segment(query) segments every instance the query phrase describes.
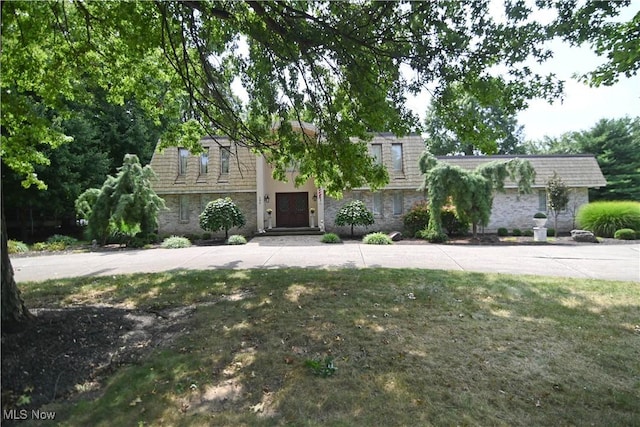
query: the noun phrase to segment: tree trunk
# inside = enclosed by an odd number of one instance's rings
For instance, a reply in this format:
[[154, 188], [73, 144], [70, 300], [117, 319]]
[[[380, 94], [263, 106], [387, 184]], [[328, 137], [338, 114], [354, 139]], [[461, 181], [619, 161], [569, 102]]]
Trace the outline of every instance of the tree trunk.
[[8, 253], [8, 237], [4, 212], [4, 205], [3, 203], [1, 217], [1, 254], [2, 258], [1, 263], [1, 320], [2, 324], [1, 326], [3, 331], [14, 330], [18, 328], [33, 317], [26, 307], [20, 295], [20, 292], [15, 281], [13, 268]]

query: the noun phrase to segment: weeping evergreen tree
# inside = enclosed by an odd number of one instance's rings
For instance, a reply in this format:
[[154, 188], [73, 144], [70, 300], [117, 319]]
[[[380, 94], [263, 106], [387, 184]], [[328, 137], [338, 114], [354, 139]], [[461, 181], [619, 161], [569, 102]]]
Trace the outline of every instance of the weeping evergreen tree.
[[145, 237], [154, 232], [157, 227], [157, 219], [159, 211], [165, 207], [164, 202], [151, 187], [151, 180], [155, 175], [149, 165], [142, 167], [137, 156], [132, 154], [125, 154], [123, 162], [123, 166], [119, 168], [116, 177], [108, 176], [100, 190], [90, 189], [84, 192], [76, 201], [76, 207], [77, 213], [88, 221], [87, 234], [89, 238], [98, 240], [104, 245], [111, 234], [120, 234], [130, 237], [140, 234]]
[[424, 175], [424, 182], [422, 189], [427, 189], [430, 208], [430, 218], [427, 230], [427, 238], [432, 241], [441, 241], [447, 239], [442, 228], [441, 210], [450, 201], [456, 208], [458, 214], [462, 220], [469, 221], [473, 226], [473, 236], [477, 237], [477, 225], [486, 226], [489, 221], [495, 191], [504, 191], [504, 182], [508, 176], [517, 183], [519, 193], [529, 193], [535, 177], [535, 172], [529, 161], [516, 158], [506, 161], [494, 161], [480, 166], [473, 171], [466, 170], [448, 163], [439, 161], [426, 150], [421, 157], [419, 163], [420, 170]]

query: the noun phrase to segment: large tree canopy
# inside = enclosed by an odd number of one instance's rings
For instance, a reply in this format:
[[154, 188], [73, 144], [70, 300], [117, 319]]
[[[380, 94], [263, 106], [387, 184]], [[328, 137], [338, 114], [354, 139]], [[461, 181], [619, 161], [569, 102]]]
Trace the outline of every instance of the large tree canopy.
[[478, 99], [469, 95], [460, 85], [453, 85], [444, 96], [451, 99], [447, 104], [440, 101], [433, 100], [427, 111], [424, 126], [424, 130], [427, 135], [426, 144], [428, 150], [435, 155], [455, 155], [459, 154], [472, 155], [480, 153], [487, 154], [524, 154], [526, 150], [523, 140], [522, 126], [518, 125], [515, 114], [508, 114], [498, 105], [482, 105]]
[[591, 129], [566, 133], [557, 138], [546, 138], [535, 143], [534, 151], [542, 153], [560, 154], [589, 153], [595, 155], [603, 174], [608, 182], [606, 187], [590, 189], [589, 194], [591, 200], [640, 200], [640, 117], [632, 118], [627, 117], [618, 119], [603, 119], [597, 122]]
[[[496, 20], [487, 2], [159, 2], [2, 2], [2, 64], [3, 156], [7, 165], [26, 174], [27, 182], [39, 182], [28, 165], [45, 161], [36, 145], [40, 143], [61, 144], [64, 135], [51, 125], [63, 114], [62, 103], [65, 99], [92, 101], [86, 91], [76, 89], [83, 79], [107, 90], [112, 101], [121, 103], [128, 94], [135, 93], [145, 108], [155, 114], [170, 112], [195, 121], [171, 128], [164, 137], [164, 143], [193, 147], [203, 133], [222, 133], [265, 153], [277, 165], [287, 165], [291, 157], [301, 161], [302, 178], [312, 175], [332, 193], [367, 183], [379, 188], [386, 178], [373, 164], [362, 144], [348, 144], [350, 136], [366, 139], [370, 131], [406, 132], [415, 125], [415, 118], [404, 106], [404, 97], [428, 87], [446, 104], [450, 85], [459, 84], [484, 105], [497, 104], [509, 114], [525, 106], [527, 99], [538, 95], [552, 99], [559, 94], [559, 84], [550, 77], [537, 75], [523, 64], [532, 57], [544, 60], [550, 56], [543, 43], [555, 34], [572, 35], [572, 22], [590, 26], [593, 34], [626, 3], [589, 3], [568, 18], [566, 5], [561, 6], [559, 19], [546, 26], [530, 18], [531, 10], [520, 1], [506, 2], [504, 17]], [[283, 125], [275, 135], [272, 130], [276, 118], [312, 121], [320, 131], [321, 141], [300, 138]], [[241, 82], [249, 95], [243, 100], [234, 95], [233, 86]], [[583, 23], [584, 16], [596, 16], [598, 21]], [[539, 2], [541, 9], [554, 9], [555, 5]], [[497, 66], [508, 70], [498, 79]]]
[[[506, 1], [503, 18], [494, 19], [489, 2], [346, 2], [168, 1], [94, 2], [61, 0], [37, 2], [25, 1], [1, 2], [2, 42], [0, 79], [2, 126], [0, 141], [3, 163], [24, 176], [24, 185], [46, 185], [34, 172], [34, 164], [47, 164], [41, 145], [58, 146], [68, 140], [60, 128], [60, 120], [69, 115], [68, 100], [92, 104], [90, 86], [105, 90], [109, 101], [122, 104], [127, 97], [134, 97], [151, 117], [163, 115], [177, 119], [164, 133], [162, 143], [196, 149], [198, 139], [204, 134], [223, 134], [264, 153], [277, 168], [283, 169], [294, 159], [300, 162], [301, 179], [314, 175], [315, 182], [332, 193], [367, 184], [378, 189], [388, 177], [368, 156], [365, 144], [350, 143], [350, 136], [365, 140], [372, 131], [406, 132], [415, 125], [415, 117], [403, 106], [406, 95], [428, 88], [446, 103], [446, 88], [458, 83], [485, 105], [497, 104], [508, 114], [524, 107], [528, 98], [539, 96], [551, 99], [559, 94], [560, 85], [552, 77], [537, 75], [523, 64], [532, 57], [542, 61], [550, 56], [543, 43], [554, 35], [579, 33], [578, 39], [606, 35], [605, 24], [630, 2], [588, 2], [581, 8], [570, 2], [536, 1], [536, 8], [560, 10], [560, 18], [545, 26], [531, 17], [531, 10], [521, 1]], [[274, 123], [293, 119], [314, 122], [321, 138], [301, 138], [285, 125], [274, 131]], [[238, 97], [233, 89], [239, 82], [247, 90], [246, 100]], [[15, 283], [3, 267], [2, 286]], [[497, 69], [507, 70], [498, 78]]]

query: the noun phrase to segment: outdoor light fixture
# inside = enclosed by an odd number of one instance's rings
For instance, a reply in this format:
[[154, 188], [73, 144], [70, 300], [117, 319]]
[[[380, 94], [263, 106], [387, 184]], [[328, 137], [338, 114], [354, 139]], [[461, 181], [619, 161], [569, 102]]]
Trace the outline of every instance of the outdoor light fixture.
[[270, 199], [268, 195], [265, 195], [264, 198], [265, 203], [269, 203]]
[[317, 201], [317, 196], [315, 193], [312, 198], [314, 200], [312, 201]]

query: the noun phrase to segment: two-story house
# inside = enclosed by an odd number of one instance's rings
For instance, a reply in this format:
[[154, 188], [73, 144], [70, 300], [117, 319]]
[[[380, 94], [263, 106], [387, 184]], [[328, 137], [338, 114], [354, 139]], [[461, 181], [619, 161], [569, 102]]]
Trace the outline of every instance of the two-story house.
[[[311, 179], [299, 187], [295, 187], [295, 168], [291, 169], [288, 183], [273, 179], [272, 168], [261, 155], [256, 155], [223, 136], [204, 138], [201, 142], [205, 153], [193, 156], [184, 148], [174, 147], [154, 154], [151, 165], [157, 175], [153, 188], [166, 202], [167, 210], [160, 213], [158, 234], [200, 235], [204, 232], [199, 225], [199, 216], [208, 202], [220, 197], [231, 197], [244, 214], [248, 222], [243, 229], [230, 231], [247, 235], [264, 232], [270, 227], [279, 228], [317, 227], [321, 230], [347, 233], [347, 228], [338, 227], [334, 224], [336, 213], [344, 203], [355, 199], [363, 201], [374, 214], [375, 223], [369, 230], [403, 230], [402, 216], [416, 203], [425, 200], [426, 194], [418, 189], [424, 181], [418, 167], [418, 160], [425, 147], [421, 135], [411, 135], [399, 138], [389, 133], [379, 133], [368, 143], [371, 156], [387, 168], [390, 178], [388, 185], [380, 191], [373, 192], [368, 188], [358, 188], [344, 193], [343, 199], [337, 200], [327, 196]], [[547, 181], [556, 170], [571, 190], [570, 208], [561, 215], [560, 230], [572, 229], [575, 209], [588, 201], [588, 188], [607, 185], [593, 155], [574, 156], [521, 156], [530, 161], [537, 172], [533, 194], [518, 196], [514, 183], [506, 182], [505, 193], [498, 193], [494, 199], [491, 221], [485, 231], [491, 232], [501, 227], [526, 229], [532, 226], [531, 218], [535, 212], [547, 210], [544, 190]], [[507, 156], [451, 156], [438, 159], [472, 170], [483, 162], [511, 158]], [[298, 131], [314, 134], [315, 130], [312, 125], [294, 124]]]

